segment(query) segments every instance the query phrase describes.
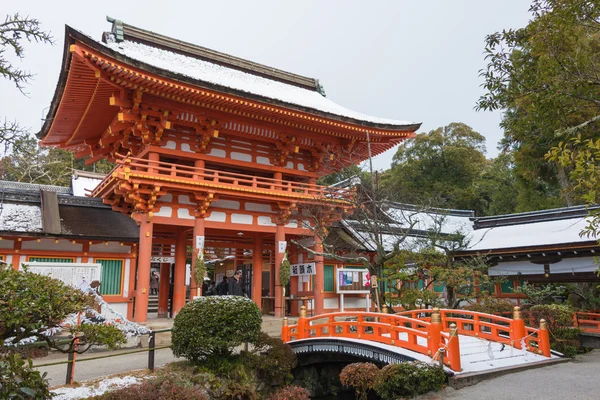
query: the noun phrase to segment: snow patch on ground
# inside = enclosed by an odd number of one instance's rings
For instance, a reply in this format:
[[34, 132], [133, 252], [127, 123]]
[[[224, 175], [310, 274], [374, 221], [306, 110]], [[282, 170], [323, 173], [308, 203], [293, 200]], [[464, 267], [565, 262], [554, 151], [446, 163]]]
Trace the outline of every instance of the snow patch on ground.
[[65, 400], [84, 399], [93, 396], [100, 395], [108, 391], [113, 390], [140, 383], [145, 378], [132, 376], [125, 376], [121, 377], [107, 378], [101, 381], [91, 382], [78, 387], [63, 387], [52, 390], [55, 395], [52, 400]]

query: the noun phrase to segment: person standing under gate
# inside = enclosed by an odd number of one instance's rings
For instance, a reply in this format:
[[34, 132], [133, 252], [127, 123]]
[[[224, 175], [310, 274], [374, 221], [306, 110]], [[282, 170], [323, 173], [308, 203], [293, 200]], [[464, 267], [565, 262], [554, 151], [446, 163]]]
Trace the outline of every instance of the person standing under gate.
[[159, 284], [159, 277], [157, 273], [156, 272], [152, 272], [150, 282], [150, 291], [151, 289], [150, 295], [156, 295], [158, 294]]
[[228, 280], [227, 276], [223, 276], [223, 277], [222, 281], [217, 284], [216, 290], [216, 294], [220, 296], [227, 295], [228, 293]]
[[229, 280], [229, 285], [228, 289], [229, 291], [229, 295], [238, 296], [242, 296], [244, 295], [242, 286], [241, 281], [242, 276], [242, 272], [241, 270], [237, 270], [233, 277]]

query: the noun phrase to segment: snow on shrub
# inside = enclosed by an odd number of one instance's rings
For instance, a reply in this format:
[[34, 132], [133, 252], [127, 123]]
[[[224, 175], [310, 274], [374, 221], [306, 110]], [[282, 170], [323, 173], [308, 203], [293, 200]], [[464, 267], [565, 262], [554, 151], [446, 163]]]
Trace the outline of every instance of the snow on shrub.
[[172, 333], [172, 347], [174, 355], [178, 357], [184, 357], [195, 363], [210, 356], [229, 356], [234, 348], [245, 342], [252, 343], [256, 342], [261, 331], [261, 325], [262, 319], [260, 309], [252, 300], [239, 296], [212, 296], [199, 298], [185, 305], [176, 317], [174, 321]]

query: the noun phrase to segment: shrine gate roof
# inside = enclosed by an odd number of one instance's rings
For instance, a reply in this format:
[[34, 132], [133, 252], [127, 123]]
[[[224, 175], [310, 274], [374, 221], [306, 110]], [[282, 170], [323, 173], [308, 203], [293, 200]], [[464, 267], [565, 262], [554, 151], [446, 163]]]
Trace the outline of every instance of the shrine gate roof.
[[104, 35], [104, 44], [70, 27], [66, 27], [65, 50], [61, 75], [46, 121], [39, 135], [44, 145], [54, 145], [67, 148], [74, 148], [100, 136], [115, 117], [118, 109], [108, 101], [120, 89], [138, 89], [167, 100], [234, 115], [264, 124], [278, 125], [284, 130], [311, 133], [364, 144], [369, 133], [373, 156], [378, 154], [413, 136], [421, 123], [373, 117], [350, 110], [326, 98], [317, 80], [268, 67], [137, 28], [114, 21], [113, 32]]

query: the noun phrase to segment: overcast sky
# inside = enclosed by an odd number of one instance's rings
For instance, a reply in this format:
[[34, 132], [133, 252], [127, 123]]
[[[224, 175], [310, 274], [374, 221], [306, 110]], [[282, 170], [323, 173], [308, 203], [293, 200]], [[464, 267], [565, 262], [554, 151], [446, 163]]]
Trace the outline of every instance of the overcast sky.
[[[500, 113], [476, 112], [473, 108], [482, 91], [478, 71], [486, 65], [483, 56], [485, 35], [499, 30], [525, 26], [529, 18], [529, 0], [433, 0], [295, 1], [226, 0], [152, 1], [113, 1], [109, 2], [27, 0], [2, 6], [2, 12], [28, 15], [39, 19], [44, 29], [51, 31], [56, 42], [54, 46], [44, 45], [26, 46], [26, 59], [18, 65], [36, 74], [35, 79], [27, 88], [28, 97], [23, 96], [10, 82], [0, 80], [0, 118], [15, 119], [37, 133], [54, 93], [61, 65], [65, 23], [99, 40], [102, 32], [110, 29], [106, 15], [139, 27], [281, 69], [319, 79], [330, 99], [348, 108], [370, 115], [424, 123], [420, 131], [427, 131], [454, 122], [465, 122], [487, 138], [488, 157], [495, 157], [502, 132], [499, 127]], [[389, 167], [395, 149], [376, 157], [375, 166], [380, 169]]]

